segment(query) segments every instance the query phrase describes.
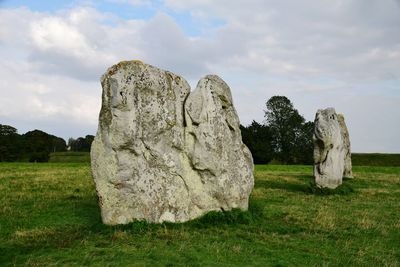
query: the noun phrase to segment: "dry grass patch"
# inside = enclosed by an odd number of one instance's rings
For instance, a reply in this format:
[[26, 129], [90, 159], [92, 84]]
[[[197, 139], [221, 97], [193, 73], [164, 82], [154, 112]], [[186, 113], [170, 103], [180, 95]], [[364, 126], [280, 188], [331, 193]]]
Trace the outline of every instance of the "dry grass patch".
[[19, 230], [15, 231], [15, 236], [18, 238], [30, 238], [28, 239], [35, 238], [42, 238], [46, 236], [52, 235], [56, 234], [54, 229], [44, 228], [41, 229], [37, 229], [23, 230]]

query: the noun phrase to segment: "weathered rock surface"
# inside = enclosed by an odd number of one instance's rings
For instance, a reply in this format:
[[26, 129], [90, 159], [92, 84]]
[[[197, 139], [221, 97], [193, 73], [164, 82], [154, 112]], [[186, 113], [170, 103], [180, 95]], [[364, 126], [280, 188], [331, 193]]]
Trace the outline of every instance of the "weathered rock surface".
[[101, 79], [103, 91], [98, 131], [91, 149], [92, 172], [99, 198], [103, 223], [109, 224], [125, 224], [137, 219], [158, 223], [165, 221], [174, 222], [182, 222], [193, 219], [213, 210], [229, 210], [233, 208], [247, 209], [249, 196], [254, 185], [252, 156], [250, 152], [242, 142], [238, 117], [234, 108], [229, 87], [218, 76], [210, 75], [200, 80], [195, 90], [191, 93], [189, 84], [180, 76], [137, 61], [130, 61], [117, 64], [108, 69]]
[[344, 153], [345, 158], [344, 159], [344, 171], [343, 176], [347, 178], [353, 178], [352, 169], [351, 152], [351, 148], [349, 134], [345, 121], [343, 114], [338, 114], [338, 121], [341, 128], [342, 139], [343, 143]]
[[338, 120], [338, 116], [333, 108], [328, 108], [326, 109], [317, 111], [315, 119], [315, 126], [313, 140], [314, 138], [314, 174], [316, 185], [320, 187], [325, 187], [333, 189], [340, 185], [342, 181], [344, 170], [345, 151], [341, 128]]

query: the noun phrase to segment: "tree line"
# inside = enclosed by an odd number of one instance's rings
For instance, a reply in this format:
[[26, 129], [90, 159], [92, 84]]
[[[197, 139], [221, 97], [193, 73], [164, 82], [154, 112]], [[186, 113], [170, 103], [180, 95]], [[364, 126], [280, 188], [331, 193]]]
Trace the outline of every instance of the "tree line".
[[241, 126], [241, 130], [243, 142], [246, 144], [252, 153], [255, 164], [266, 164], [274, 160], [280, 163], [287, 164], [313, 164], [313, 143], [312, 139], [314, 123], [305, 120], [294, 107], [291, 101], [286, 96], [272, 96], [266, 103], [266, 109], [264, 113], [265, 122], [261, 124], [254, 120], [248, 127]]
[[0, 124], [0, 162], [26, 161], [33, 162], [48, 162], [51, 152], [63, 152], [68, 150], [75, 151], [90, 151], [91, 142], [92, 142], [95, 136], [89, 135], [76, 139], [70, 138], [67, 145], [64, 139], [47, 133], [40, 130], [36, 130], [30, 131], [24, 134], [18, 134], [17, 129], [9, 125]]
[[[243, 142], [248, 146], [253, 156], [254, 164], [267, 164], [273, 160], [285, 164], [313, 164], [313, 147], [312, 138], [314, 123], [305, 120], [294, 107], [291, 101], [286, 96], [273, 96], [266, 103], [266, 108], [264, 115], [265, 120], [262, 124], [254, 121], [248, 126], [240, 126]], [[21, 135], [17, 133], [17, 129], [11, 126], [0, 124], [0, 161], [18, 161], [45, 162], [49, 160], [49, 153], [54, 152], [72, 151], [89, 152], [94, 139], [94, 135], [87, 135], [76, 139], [72, 138], [68, 138], [68, 145], [63, 138], [48, 134], [39, 130], [34, 130]]]

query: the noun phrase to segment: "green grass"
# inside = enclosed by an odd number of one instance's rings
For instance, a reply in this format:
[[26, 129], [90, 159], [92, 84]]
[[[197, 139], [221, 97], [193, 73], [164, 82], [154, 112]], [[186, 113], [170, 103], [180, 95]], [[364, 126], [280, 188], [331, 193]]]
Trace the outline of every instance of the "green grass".
[[90, 153], [88, 152], [74, 152], [71, 151], [67, 152], [58, 152], [50, 153], [50, 157], [49, 162], [54, 163], [90, 163]]
[[342, 194], [317, 194], [309, 190], [312, 172], [312, 166], [256, 166], [255, 173], [256, 183], [251, 197], [249, 212], [237, 211], [208, 214], [202, 218], [183, 224], [165, 224], [157, 225], [137, 222], [122, 226], [107, 227], [101, 223], [97, 199], [88, 164], [49, 163], [45, 164], [21, 163], [1, 163], [0, 171], [0, 265], [7, 266], [173, 266], [181, 265], [202, 266], [394, 266], [400, 266], [400, 167], [354, 167], [355, 180], [345, 180], [345, 185], [353, 191]]
[[400, 166], [400, 154], [391, 154], [371, 153], [352, 153], [352, 162], [353, 166]]

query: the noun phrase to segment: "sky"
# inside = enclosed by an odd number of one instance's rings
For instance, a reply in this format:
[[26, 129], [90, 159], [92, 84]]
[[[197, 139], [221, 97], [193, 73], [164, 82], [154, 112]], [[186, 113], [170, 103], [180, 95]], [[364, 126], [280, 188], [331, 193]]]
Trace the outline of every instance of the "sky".
[[242, 124], [247, 126], [253, 120], [263, 123], [266, 100], [275, 95], [284, 95], [292, 101], [296, 109], [308, 120], [313, 120], [317, 109], [332, 107], [345, 116], [354, 152], [400, 153], [400, 0], [250, 0], [244, 1], [216, 0], [111, 0], [93, 1], [87, 0], [65, 1], [60, 0], [46, 1], [0, 0], [0, 123], [15, 126], [21, 134], [36, 128], [67, 139], [96, 133], [101, 100], [100, 76], [111, 66], [123, 60], [140, 60], [183, 76], [194, 89], [198, 80], [208, 74], [217, 74], [231, 87], [235, 106]]

